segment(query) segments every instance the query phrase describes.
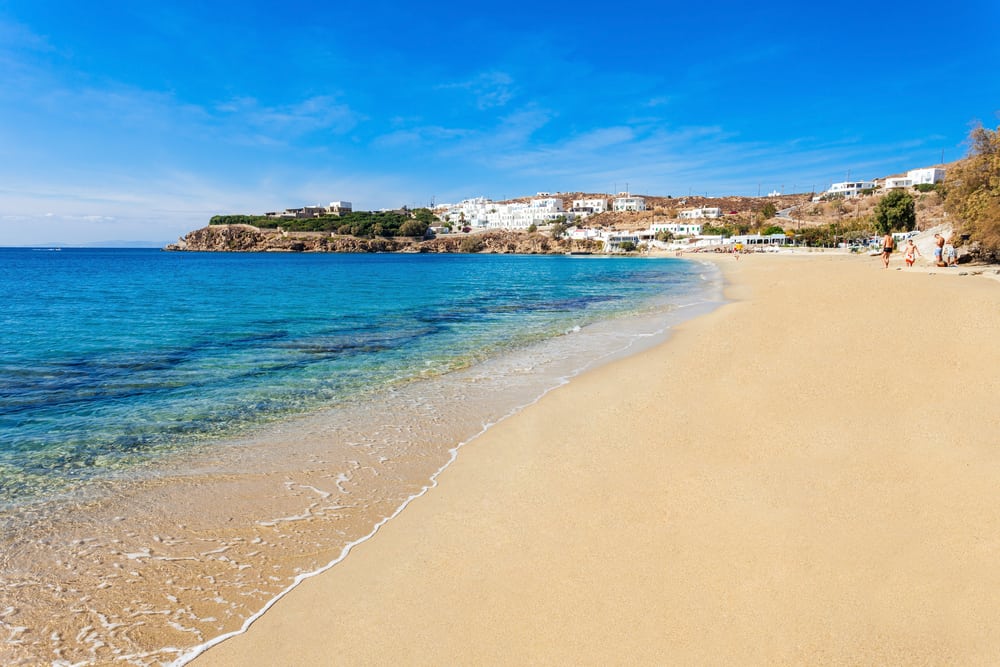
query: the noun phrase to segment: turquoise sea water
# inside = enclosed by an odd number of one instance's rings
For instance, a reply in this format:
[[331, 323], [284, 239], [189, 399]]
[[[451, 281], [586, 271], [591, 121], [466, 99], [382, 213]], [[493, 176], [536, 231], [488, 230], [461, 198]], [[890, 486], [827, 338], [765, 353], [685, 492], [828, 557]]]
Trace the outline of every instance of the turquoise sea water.
[[209, 645], [242, 629], [268, 605], [306, 577], [332, 566], [433, 485], [466, 441], [597, 363], [663, 340], [671, 324], [710, 307], [718, 298], [718, 276], [709, 266], [668, 258], [539, 256], [166, 253], [156, 250], [0, 250], [0, 664], [182, 664]]
[[0, 503], [9, 504], [62, 491], [105, 474], [119, 474], [168, 452], [397, 383], [442, 373], [596, 321], [649, 307], [704, 288], [696, 267], [680, 261], [538, 256], [208, 254], [165, 253], [155, 250], [65, 249], [60, 252], [8, 248], [0, 251]]

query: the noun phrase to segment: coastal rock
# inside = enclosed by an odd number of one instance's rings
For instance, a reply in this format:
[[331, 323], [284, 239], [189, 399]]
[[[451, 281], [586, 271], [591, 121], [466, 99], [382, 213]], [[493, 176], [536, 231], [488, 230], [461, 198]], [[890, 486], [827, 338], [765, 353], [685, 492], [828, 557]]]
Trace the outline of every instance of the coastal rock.
[[388, 238], [383, 237], [363, 238], [319, 232], [285, 232], [279, 229], [264, 229], [249, 225], [237, 224], [233, 225], [211, 225], [191, 232], [164, 249], [171, 251], [229, 252], [315, 252], [370, 253], [374, 252], [451, 253], [474, 252], [492, 254], [564, 254], [568, 252], [600, 252], [603, 244], [593, 241], [576, 241], [569, 239], [554, 239], [543, 233], [531, 232], [493, 231], [471, 234], [449, 234], [430, 239], [415, 239], [402, 237]]

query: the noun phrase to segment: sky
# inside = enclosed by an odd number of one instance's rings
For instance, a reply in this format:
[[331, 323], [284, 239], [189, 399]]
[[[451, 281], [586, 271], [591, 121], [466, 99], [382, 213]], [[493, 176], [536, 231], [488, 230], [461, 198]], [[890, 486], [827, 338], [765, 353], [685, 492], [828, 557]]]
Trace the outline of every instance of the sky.
[[428, 206], [482, 195], [497, 200], [545, 191], [717, 196], [819, 191], [838, 181], [880, 177], [963, 157], [972, 124], [1000, 124], [1000, 1], [888, 3], [730, 2], [525, 2], [483, 3], [247, 1], [0, 0], [0, 246], [134, 242], [162, 245], [206, 224], [213, 214], [254, 213], [349, 200], [356, 210]]

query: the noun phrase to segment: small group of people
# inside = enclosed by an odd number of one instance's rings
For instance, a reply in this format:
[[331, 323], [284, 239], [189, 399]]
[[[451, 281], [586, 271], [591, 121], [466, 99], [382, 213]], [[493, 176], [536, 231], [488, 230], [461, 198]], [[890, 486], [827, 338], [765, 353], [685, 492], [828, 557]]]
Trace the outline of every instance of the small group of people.
[[949, 239], [946, 240], [941, 234], [935, 234], [935, 266], [942, 267], [954, 266], [958, 264], [956, 249]]
[[[958, 262], [956, 249], [949, 239], [945, 239], [941, 234], [935, 234], [934, 262], [937, 267], [957, 266]], [[922, 257], [922, 254], [912, 239], [908, 239], [903, 250], [903, 258], [907, 267], [913, 267], [916, 257]], [[895, 249], [895, 239], [890, 232], [883, 237], [881, 258], [882, 257], [884, 268], [888, 268], [890, 255]]]

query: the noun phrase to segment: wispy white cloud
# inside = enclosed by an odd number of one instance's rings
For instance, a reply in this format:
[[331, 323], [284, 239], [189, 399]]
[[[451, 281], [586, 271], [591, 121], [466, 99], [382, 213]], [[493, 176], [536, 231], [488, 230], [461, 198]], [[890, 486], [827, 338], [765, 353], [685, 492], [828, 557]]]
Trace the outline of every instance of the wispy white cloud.
[[364, 117], [348, 105], [337, 101], [335, 97], [327, 95], [309, 97], [299, 101], [283, 105], [273, 106], [261, 105], [258, 100], [248, 97], [234, 98], [216, 106], [215, 111], [223, 118], [230, 119], [254, 129], [260, 134], [276, 140], [283, 138], [296, 138], [311, 133], [323, 130], [336, 134], [344, 134], [353, 130]]
[[467, 92], [477, 108], [481, 110], [486, 110], [506, 106], [514, 97], [517, 91], [512, 77], [508, 73], [499, 71], [487, 71], [479, 74], [471, 79], [464, 81], [439, 85], [437, 89], [450, 90], [458, 90]]
[[418, 126], [412, 128], [398, 130], [376, 137], [372, 142], [373, 147], [381, 149], [396, 148], [417, 148], [449, 142], [467, 137], [473, 134], [471, 130], [456, 128], [447, 128], [439, 126]]

